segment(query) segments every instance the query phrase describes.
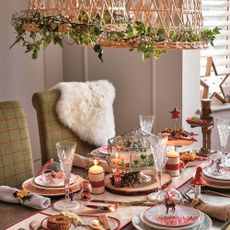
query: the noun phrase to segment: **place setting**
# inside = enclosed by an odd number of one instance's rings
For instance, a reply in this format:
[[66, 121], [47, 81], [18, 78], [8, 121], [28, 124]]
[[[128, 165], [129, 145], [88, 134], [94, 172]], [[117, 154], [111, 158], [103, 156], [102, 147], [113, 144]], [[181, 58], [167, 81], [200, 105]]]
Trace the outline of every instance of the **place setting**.
[[230, 119], [222, 118], [216, 118], [217, 127], [220, 139], [221, 146], [221, 150], [211, 162], [208, 166], [204, 168], [203, 173], [203, 177], [206, 181], [207, 186], [214, 189], [226, 190], [230, 190], [230, 154], [228, 153], [226, 148], [230, 131]]
[[185, 205], [182, 196], [179, 191], [171, 187], [170, 187], [158, 192], [156, 199], [156, 205], [136, 215], [132, 219], [132, 223], [137, 230], [154, 229], [182, 229], [187, 230], [204, 229], [208, 229], [212, 226], [212, 222], [209, 216], [191, 206]]

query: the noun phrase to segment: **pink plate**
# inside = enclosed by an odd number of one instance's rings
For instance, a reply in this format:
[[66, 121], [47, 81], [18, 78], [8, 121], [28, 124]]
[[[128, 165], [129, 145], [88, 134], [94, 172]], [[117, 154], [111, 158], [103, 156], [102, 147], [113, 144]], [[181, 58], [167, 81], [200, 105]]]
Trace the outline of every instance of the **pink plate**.
[[[37, 194], [44, 196], [60, 196], [65, 194], [65, 190], [63, 187], [57, 188], [53, 188], [39, 187], [39, 186], [34, 184], [33, 181], [34, 178], [31, 178], [22, 183], [22, 188], [27, 190], [28, 191], [32, 193]], [[76, 192], [80, 190], [81, 188], [81, 184], [83, 179], [80, 176], [79, 178], [81, 179], [71, 185], [70, 188], [72, 192]]]
[[[64, 180], [63, 178], [59, 179], [52, 180], [54, 181], [49, 183], [47, 180], [46, 181], [44, 175], [40, 175], [34, 178], [34, 180], [35, 184], [39, 185], [39, 186], [51, 188], [64, 187]], [[79, 180], [79, 176], [74, 174], [71, 174], [70, 183], [71, 184], [72, 184]]]
[[108, 151], [109, 147], [107, 146], [104, 146], [97, 148], [98, 151], [104, 154], [108, 154]]
[[168, 215], [167, 213], [166, 215], [166, 209], [164, 205], [158, 205], [149, 209], [144, 212], [144, 218], [151, 223], [155, 224], [156, 225], [168, 227], [179, 227], [191, 225], [198, 221], [200, 218], [200, 212], [197, 210], [193, 208], [185, 206], [179, 205], [176, 206], [176, 209], [174, 213], [172, 213], [170, 208]]

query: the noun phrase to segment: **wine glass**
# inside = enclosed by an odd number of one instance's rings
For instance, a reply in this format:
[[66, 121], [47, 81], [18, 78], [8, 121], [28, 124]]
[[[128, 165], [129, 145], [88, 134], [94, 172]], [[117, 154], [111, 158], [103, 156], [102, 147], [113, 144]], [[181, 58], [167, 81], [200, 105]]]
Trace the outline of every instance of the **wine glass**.
[[221, 148], [221, 152], [223, 155], [224, 162], [223, 163], [224, 165], [227, 164], [229, 165], [230, 161], [228, 164], [227, 154], [226, 149], [229, 135], [230, 131], [230, 118], [216, 118], [218, 133], [219, 133]]
[[149, 194], [150, 201], [151, 200], [155, 200], [158, 194], [162, 189], [162, 171], [166, 163], [167, 159], [166, 155], [167, 151], [167, 147], [168, 135], [159, 134], [158, 136], [152, 134], [148, 136], [149, 140], [150, 146], [154, 159], [156, 172], [158, 185], [158, 189], [157, 193], [153, 193]]
[[139, 115], [139, 119], [141, 130], [142, 130], [148, 133], [151, 133], [152, 131], [155, 118], [155, 116], [151, 115]]
[[65, 199], [54, 203], [54, 208], [58, 211], [73, 211], [77, 210], [80, 206], [79, 202], [70, 200], [69, 192], [69, 188], [71, 175], [72, 164], [75, 152], [76, 147], [76, 143], [69, 141], [63, 141], [56, 144], [57, 152], [63, 174], [64, 179], [65, 195]]

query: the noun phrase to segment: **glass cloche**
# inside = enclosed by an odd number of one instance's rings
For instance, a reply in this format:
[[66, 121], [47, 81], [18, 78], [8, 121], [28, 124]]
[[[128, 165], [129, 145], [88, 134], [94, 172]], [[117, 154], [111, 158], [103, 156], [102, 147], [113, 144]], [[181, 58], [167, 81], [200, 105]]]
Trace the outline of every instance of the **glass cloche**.
[[150, 144], [147, 138], [149, 134], [141, 130], [133, 129], [123, 134], [110, 139], [109, 138], [108, 144], [109, 162], [110, 166], [114, 168], [118, 168], [134, 170], [139, 170], [148, 167], [152, 167], [154, 164], [153, 155], [150, 148]]
[[35, 177], [35, 181], [37, 184], [45, 186], [50, 185], [56, 185], [63, 184], [63, 173], [61, 169], [60, 163], [56, 162], [55, 162], [52, 160], [50, 160], [43, 166], [39, 172], [37, 177]]

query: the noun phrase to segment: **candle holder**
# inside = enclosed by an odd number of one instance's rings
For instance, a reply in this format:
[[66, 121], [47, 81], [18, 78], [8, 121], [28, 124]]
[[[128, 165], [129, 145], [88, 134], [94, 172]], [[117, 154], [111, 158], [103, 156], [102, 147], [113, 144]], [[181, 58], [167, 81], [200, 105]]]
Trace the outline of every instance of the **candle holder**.
[[166, 156], [168, 158], [165, 166], [166, 172], [170, 174], [173, 177], [175, 177], [180, 175], [180, 157], [179, 153], [178, 153], [174, 151], [171, 151], [167, 153]]
[[150, 146], [150, 143], [147, 137], [150, 135], [142, 130], [133, 129], [123, 134], [110, 139], [109, 138], [108, 145], [109, 146], [108, 151], [109, 155], [108, 160], [109, 165], [113, 168], [122, 170], [126, 172], [137, 172], [138, 180], [142, 183], [147, 183], [151, 181], [151, 177], [144, 173], [144, 169], [148, 168], [152, 168], [154, 165], [154, 161]]
[[88, 177], [92, 187], [92, 194], [96, 195], [103, 194], [105, 190], [104, 180], [105, 178], [105, 174], [104, 170], [101, 166], [97, 165], [97, 160], [94, 160], [94, 164], [93, 166], [89, 168], [88, 173]]
[[212, 115], [211, 104], [211, 99], [202, 99], [201, 102], [201, 108], [202, 106], [200, 118], [194, 117], [189, 118], [186, 120], [189, 125], [190, 123], [191, 128], [193, 128], [200, 127], [202, 132], [202, 141], [203, 145], [199, 152], [199, 155], [203, 156], [207, 156], [211, 154], [211, 131], [214, 126], [214, 120]]

